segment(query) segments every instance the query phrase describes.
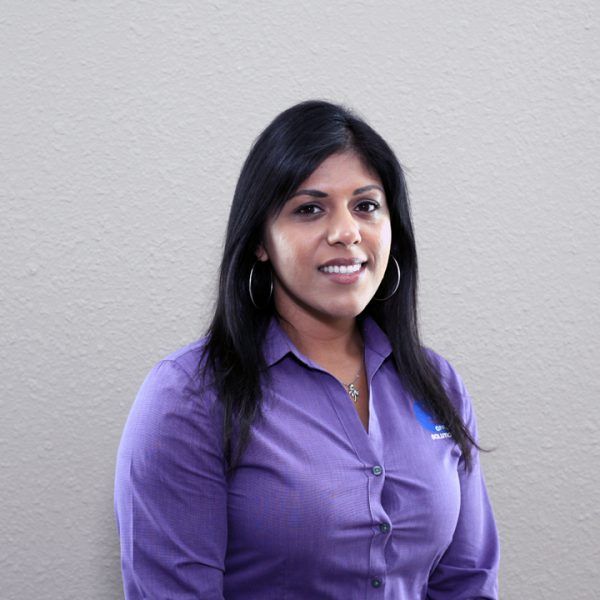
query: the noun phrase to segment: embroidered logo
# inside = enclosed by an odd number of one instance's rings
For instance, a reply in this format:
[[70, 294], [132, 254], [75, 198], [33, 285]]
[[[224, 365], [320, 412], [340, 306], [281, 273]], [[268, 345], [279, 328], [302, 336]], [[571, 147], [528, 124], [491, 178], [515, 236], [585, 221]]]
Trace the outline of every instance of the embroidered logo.
[[413, 404], [414, 413], [421, 426], [425, 429], [431, 432], [431, 439], [436, 440], [450, 438], [452, 437], [445, 425], [435, 423], [429, 413], [425, 410], [421, 404], [415, 401]]

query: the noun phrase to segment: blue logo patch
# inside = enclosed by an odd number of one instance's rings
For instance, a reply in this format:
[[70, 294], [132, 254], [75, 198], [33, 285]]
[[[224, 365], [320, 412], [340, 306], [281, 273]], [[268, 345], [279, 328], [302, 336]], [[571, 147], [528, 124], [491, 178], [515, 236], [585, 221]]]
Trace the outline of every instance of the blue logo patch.
[[435, 423], [429, 413], [425, 410], [421, 404], [415, 401], [413, 404], [414, 413], [421, 426], [425, 429], [431, 432], [431, 439], [440, 439], [448, 438], [452, 437], [445, 425]]

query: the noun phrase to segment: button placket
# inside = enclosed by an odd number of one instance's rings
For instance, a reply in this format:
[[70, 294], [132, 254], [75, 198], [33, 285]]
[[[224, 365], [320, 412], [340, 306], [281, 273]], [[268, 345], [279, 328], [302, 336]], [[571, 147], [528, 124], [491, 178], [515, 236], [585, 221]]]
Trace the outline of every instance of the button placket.
[[387, 533], [391, 530], [391, 526], [388, 521], [389, 517], [383, 508], [381, 501], [382, 492], [385, 484], [385, 474], [384, 467], [380, 464], [372, 464], [369, 469], [369, 500], [371, 507], [371, 515], [373, 524], [370, 551], [371, 556], [369, 577], [370, 585], [373, 591], [373, 598], [381, 597], [382, 592], [374, 590], [378, 588], [383, 588], [387, 570], [387, 566], [385, 558], [385, 548], [390, 540], [389, 536], [380, 534]]

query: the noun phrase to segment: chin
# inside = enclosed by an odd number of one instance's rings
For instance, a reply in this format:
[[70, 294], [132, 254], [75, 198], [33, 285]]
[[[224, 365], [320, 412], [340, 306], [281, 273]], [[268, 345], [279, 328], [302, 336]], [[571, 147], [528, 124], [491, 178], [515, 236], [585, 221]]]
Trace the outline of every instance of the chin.
[[367, 305], [369, 300], [365, 301], [345, 302], [341, 302], [322, 307], [321, 313], [322, 312], [328, 315], [332, 318], [355, 318], [362, 312]]
[[335, 296], [331, 294], [327, 295], [321, 293], [307, 294], [295, 293], [285, 290], [279, 289], [280, 296], [276, 294], [276, 304], [280, 305], [280, 311], [293, 313], [298, 309], [319, 319], [355, 319], [365, 308], [373, 297], [362, 291], [355, 294], [346, 293]]

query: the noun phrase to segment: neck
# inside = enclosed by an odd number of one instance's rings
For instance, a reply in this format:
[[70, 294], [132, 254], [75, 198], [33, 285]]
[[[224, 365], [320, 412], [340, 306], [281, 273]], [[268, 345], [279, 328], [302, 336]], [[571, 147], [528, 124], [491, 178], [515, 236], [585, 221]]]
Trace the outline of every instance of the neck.
[[363, 349], [362, 337], [355, 317], [326, 318], [304, 313], [296, 312], [292, 314], [281, 315], [279, 320], [282, 327], [299, 351], [316, 362], [321, 362], [321, 357], [348, 357], [362, 357]]

